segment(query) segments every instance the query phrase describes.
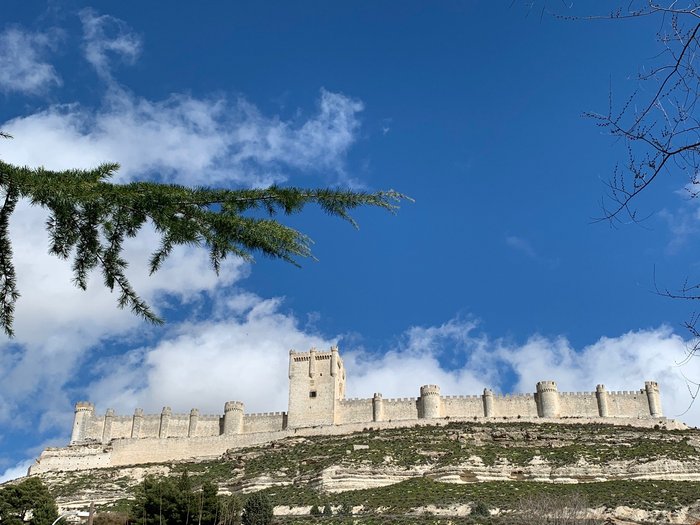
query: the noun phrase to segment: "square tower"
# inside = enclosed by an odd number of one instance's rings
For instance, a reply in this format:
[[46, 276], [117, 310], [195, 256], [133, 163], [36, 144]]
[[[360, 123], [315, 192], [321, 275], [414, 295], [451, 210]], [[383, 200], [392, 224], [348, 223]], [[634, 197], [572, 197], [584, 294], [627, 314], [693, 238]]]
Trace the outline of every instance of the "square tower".
[[287, 428], [294, 428], [335, 424], [337, 420], [336, 411], [338, 401], [345, 398], [345, 370], [337, 347], [331, 347], [331, 352], [320, 352], [313, 348], [308, 352], [296, 352], [290, 349], [289, 364], [289, 398]]

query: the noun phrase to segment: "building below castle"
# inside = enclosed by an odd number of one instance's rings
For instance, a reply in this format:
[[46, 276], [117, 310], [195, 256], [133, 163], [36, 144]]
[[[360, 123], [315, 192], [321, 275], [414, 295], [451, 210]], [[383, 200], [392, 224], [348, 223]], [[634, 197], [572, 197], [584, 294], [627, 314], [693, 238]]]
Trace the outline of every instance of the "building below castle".
[[159, 414], [146, 415], [138, 407], [131, 416], [117, 416], [111, 408], [103, 415], [97, 415], [91, 402], [76, 403], [71, 441], [68, 447], [46, 449], [30, 470], [30, 474], [50, 471], [90, 469], [197, 458], [216, 457], [229, 449], [259, 444], [294, 435], [343, 434], [371, 426], [375, 428], [407, 426], [421, 422], [438, 423], [450, 420], [480, 420], [517, 418], [529, 421], [589, 421], [647, 426], [658, 425], [685, 426], [665, 419], [662, 414], [659, 388], [656, 382], [647, 381], [643, 389], [632, 391], [607, 391], [603, 385], [598, 385], [594, 392], [559, 393], [555, 381], [539, 381], [532, 394], [499, 395], [486, 388], [481, 395], [461, 396], [442, 396], [438, 385], [423, 385], [417, 398], [385, 399], [379, 392], [366, 399], [345, 399], [346, 373], [338, 348], [332, 347], [329, 351], [289, 352], [289, 403], [287, 412], [246, 414], [241, 401], [226, 401], [223, 415], [205, 415], [194, 409], [184, 414], [173, 414], [168, 406]]

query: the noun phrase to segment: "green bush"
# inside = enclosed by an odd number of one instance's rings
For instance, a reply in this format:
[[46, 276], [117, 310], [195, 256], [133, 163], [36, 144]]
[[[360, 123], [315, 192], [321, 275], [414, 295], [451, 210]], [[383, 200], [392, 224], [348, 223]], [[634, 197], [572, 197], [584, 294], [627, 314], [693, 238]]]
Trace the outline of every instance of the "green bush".
[[479, 501], [474, 504], [471, 509], [470, 515], [481, 517], [486, 517], [490, 516], [489, 508], [484, 502]]
[[58, 512], [55, 501], [40, 479], [35, 477], [30, 477], [17, 484], [10, 484], [0, 489], [0, 522], [4, 525], [22, 525], [26, 523], [33, 525], [51, 525], [58, 516]]
[[273, 507], [268, 497], [264, 494], [258, 492], [250, 496], [246, 502], [243, 509], [242, 520], [243, 525], [268, 525], [271, 523], [273, 516]]

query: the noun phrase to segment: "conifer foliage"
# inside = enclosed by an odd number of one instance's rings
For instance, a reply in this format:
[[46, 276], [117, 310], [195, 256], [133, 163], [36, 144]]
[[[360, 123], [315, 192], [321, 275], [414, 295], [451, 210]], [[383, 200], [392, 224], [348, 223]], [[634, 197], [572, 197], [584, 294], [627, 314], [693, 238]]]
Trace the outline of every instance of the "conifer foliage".
[[17, 484], [8, 484], [0, 490], [0, 524], [5, 525], [50, 525], [59, 517], [55, 501], [39, 478], [28, 478]]
[[153, 323], [163, 322], [132, 286], [125, 272], [128, 263], [123, 254], [124, 240], [134, 236], [149, 223], [160, 237], [160, 243], [153, 251], [149, 262], [151, 274], [158, 270], [176, 245], [195, 245], [207, 249], [213, 270], [218, 273], [222, 261], [231, 255], [250, 261], [257, 253], [297, 265], [300, 259], [313, 257], [310, 249], [311, 241], [307, 236], [275, 219], [278, 214], [291, 215], [300, 212], [307, 204], [315, 204], [330, 215], [339, 217], [357, 226], [349, 211], [361, 206], [373, 206], [392, 211], [396, 210], [398, 202], [406, 197], [392, 190], [372, 193], [339, 189], [305, 189], [273, 186], [263, 189], [218, 189], [147, 182], [117, 184], [110, 181], [119, 166], [115, 164], [104, 164], [95, 169], [56, 171], [19, 167], [0, 161], [0, 327], [11, 337], [15, 303], [19, 299], [9, 231], [10, 219], [18, 201], [23, 199], [50, 212], [47, 226], [50, 254], [71, 261], [75, 286], [86, 289], [90, 271], [99, 270], [106, 287], [118, 293], [118, 307], [131, 309], [134, 313]]
[[186, 470], [179, 479], [146, 477], [139, 487], [131, 504], [129, 522], [138, 525], [235, 525], [240, 523], [241, 503], [236, 495], [225, 495], [217, 496], [217, 486], [207, 480], [195, 488]]
[[242, 520], [243, 525], [269, 525], [273, 518], [273, 507], [268, 497], [264, 494], [258, 492], [251, 495], [246, 502], [243, 509]]

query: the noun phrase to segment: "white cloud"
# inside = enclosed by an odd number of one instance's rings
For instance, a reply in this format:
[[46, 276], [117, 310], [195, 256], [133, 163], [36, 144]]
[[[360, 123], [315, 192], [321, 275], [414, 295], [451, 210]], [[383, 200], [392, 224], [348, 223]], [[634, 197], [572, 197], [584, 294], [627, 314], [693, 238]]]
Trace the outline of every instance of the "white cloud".
[[693, 359], [683, 366], [689, 343], [676, 334], [667, 325], [654, 329], [631, 331], [617, 337], [604, 337], [578, 351], [571, 347], [566, 338], [548, 339], [538, 336], [532, 338], [522, 347], [501, 347], [496, 354], [518, 373], [517, 391], [532, 391], [536, 382], [543, 379], [555, 379], [562, 391], [592, 391], [598, 383], [605, 384], [608, 390], [634, 390], [643, 388], [645, 380], [655, 380], [660, 383], [665, 414], [669, 417], [677, 417], [684, 413], [681, 419], [695, 425], [700, 425], [700, 406], [695, 405], [685, 414], [691, 402], [684, 374], [695, 380], [699, 379], [697, 362]]
[[19, 28], [9, 28], [0, 33], [0, 91], [20, 93], [34, 95], [42, 93], [52, 86], [61, 84], [61, 80], [53, 66], [44, 60], [44, 56], [47, 50], [54, 46], [55, 34], [30, 33]]
[[105, 375], [87, 388], [100, 409], [113, 407], [129, 413], [137, 406], [157, 412], [165, 404], [183, 412], [194, 407], [207, 412], [220, 413], [226, 400], [242, 400], [248, 411], [286, 410], [288, 391], [286, 386], [288, 349], [306, 350], [310, 346], [329, 347], [334, 341], [301, 331], [294, 317], [280, 313], [280, 299], [262, 299], [252, 294], [241, 292], [229, 297], [221, 297], [218, 302], [219, 310], [215, 318], [200, 322], [185, 322], [174, 327], [170, 335], [151, 348], [140, 348], [119, 359], [121, 365], [110, 362], [104, 365]]
[[250, 103], [239, 99], [233, 106], [225, 99], [199, 99], [184, 95], [174, 95], [162, 101], [149, 101], [117, 88], [109, 90], [101, 109], [93, 110], [76, 104], [54, 105], [42, 111], [8, 121], [1, 128], [15, 136], [13, 140], [0, 143], [3, 159], [14, 164], [34, 166], [42, 165], [50, 169], [90, 168], [105, 162], [119, 162], [122, 168], [117, 177], [123, 181], [155, 177], [164, 181], [188, 184], [263, 186], [286, 180], [290, 170], [325, 173], [338, 179], [344, 178], [345, 155], [354, 141], [359, 128], [358, 114], [363, 104], [343, 95], [322, 90], [317, 113], [300, 122], [283, 120], [276, 116], [266, 117]]
[[108, 81], [112, 80], [109, 61], [111, 56], [116, 56], [128, 64], [134, 63], [141, 51], [141, 38], [133, 32], [125, 22], [117, 18], [107, 15], [98, 15], [93, 9], [87, 8], [80, 11], [79, 15], [83, 25], [85, 58], [95, 69], [99, 76]]
[[538, 255], [532, 245], [527, 239], [517, 236], [506, 236], [506, 244], [513, 249], [522, 253], [532, 259], [537, 259]]
[[34, 463], [34, 460], [24, 460], [9, 468], [8, 468], [0, 474], [0, 484], [4, 483], [4, 482], [16, 479], [27, 475], [28, 468]]
[[[39, 426], [40, 432], [64, 427], [72, 415], [65, 410], [71, 403], [65, 385], [86, 372], [84, 364], [96, 347], [112, 337], [118, 337], [127, 346], [130, 338], [147, 336], [150, 329], [130, 312], [116, 309], [116, 296], [103, 287], [101, 276], [95, 274], [90, 280], [87, 291], [83, 292], [73, 286], [70, 264], [47, 254], [48, 239], [44, 229], [45, 213], [21, 202], [12, 218], [11, 231], [19, 290], [22, 294], [16, 305], [15, 338], [0, 345], [0, 424], [31, 428], [37, 422], [31, 418], [12, 418], [22, 406], [28, 414], [40, 415]], [[154, 231], [147, 229], [125, 245], [127, 259], [131, 262], [127, 274], [138, 293], [157, 309], [172, 301], [184, 306], [198, 304], [201, 295], [231, 284], [245, 275], [248, 270], [247, 265], [236, 259], [226, 261], [218, 278], [211, 268], [206, 252], [192, 248], [179, 248], [158, 273], [148, 277], [148, 254], [157, 244]]]
[[[346, 347], [341, 349], [348, 371], [348, 397], [371, 397], [373, 392], [380, 392], [386, 397], [417, 397], [422, 384], [439, 384], [444, 395], [478, 394], [487, 386], [501, 391], [534, 392], [536, 382], [545, 379], [557, 380], [561, 391], [594, 391], [596, 384], [603, 383], [611, 390], [633, 390], [643, 388], [645, 379], [660, 381], [664, 411], [669, 418], [685, 412], [690, 400], [682, 374], [690, 372], [674, 365], [684, 354], [685, 342], [667, 327], [630, 332], [614, 338], [604, 338], [576, 352], [564, 337], [550, 339], [535, 335], [521, 345], [477, 333], [477, 323], [472, 320], [453, 319], [439, 326], [410, 328], [386, 353], [371, 353], [359, 348]], [[288, 381], [287, 376], [288, 349], [307, 350], [312, 346], [327, 348], [334, 339], [303, 332], [293, 316], [281, 313], [281, 300], [266, 300], [250, 294], [236, 294], [219, 313], [219, 318], [199, 323], [186, 323], [176, 327], [171, 335], [153, 347], [140, 349], [132, 353], [126, 362], [89, 386], [102, 411], [111, 405], [128, 414], [138, 405], [157, 412], [164, 404], [183, 412], [194, 407], [221, 414], [224, 401], [232, 399], [245, 401], [247, 412], [286, 410]], [[691, 424], [700, 425], [700, 409], [694, 407], [680, 419]]]
[[[345, 178], [345, 155], [356, 139], [362, 103], [340, 94], [321, 90], [317, 110], [305, 118], [299, 111], [292, 120], [264, 114], [244, 99], [204, 98], [175, 94], [163, 100], [146, 100], [117, 85], [111, 77], [110, 61], [114, 56], [129, 61], [137, 57], [141, 41], [120, 21], [88, 10], [80, 13], [85, 29], [85, 55], [108, 85], [99, 109], [76, 104], [55, 104], [0, 124], [0, 129], [12, 133], [14, 140], [0, 142], [0, 154], [5, 162], [51, 169], [90, 168], [104, 162], [119, 161], [122, 166], [117, 181], [152, 179], [193, 185], [262, 186], [286, 180], [290, 173], [325, 173], [327, 183]], [[70, 404], [80, 379], [93, 372], [103, 377], [95, 397], [107, 391], [116, 406], [130, 407], [141, 402], [145, 407], [203, 397], [203, 404], [221, 410], [215, 394], [206, 398], [211, 386], [194, 384], [191, 390], [176, 382], [179, 364], [202, 372], [201, 352], [232, 367], [247, 354], [294, 339], [293, 321], [268, 311], [276, 305], [241, 293], [215, 303], [215, 315], [245, 316], [239, 332], [229, 333], [220, 317], [198, 326], [172, 325], [164, 328], [169, 337], [158, 352], [146, 348], [110, 359], [103, 348], [118, 337], [120, 348], [135, 348], [158, 336], [129, 312], [116, 310], [116, 297], [103, 288], [100, 275], [94, 275], [84, 293], [71, 285], [70, 263], [47, 255], [48, 242], [44, 227], [46, 213], [21, 202], [11, 219], [11, 231], [20, 292], [15, 321], [16, 338], [0, 345], [0, 424], [52, 436], [59, 429], [70, 428]], [[206, 253], [192, 248], [176, 250], [156, 276], [147, 276], [146, 260], [155, 243], [155, 234], [148, 229], [127, 245], [128, 274], [135, 288], [155, 309], [183, 305], [194, 318], [218, 289], [225, 289], [245, 275], [249, 267], [237, 260], [230, 260], [218, 279], [210, 268]], [[247, 378], [271, 369], [253, 360]], [[219, 338], [238, 349], [230, 356], [216, 345]], [[230, 370], [223, 366], [214, 381], [230, 381]], [[278, 402], [286, 406], [286, 385], [280, 385]], [[297, 330], [297, 342], [308, 341], [308, 335]], [[162, 390], [142, 388], [150, 383], [162, 385]], [[125, 375], [110, 374], [107, 363]], [[27, 418], [12, 417], [21, 409]], [[250, 405], [265, 408], [259, 399]]]

